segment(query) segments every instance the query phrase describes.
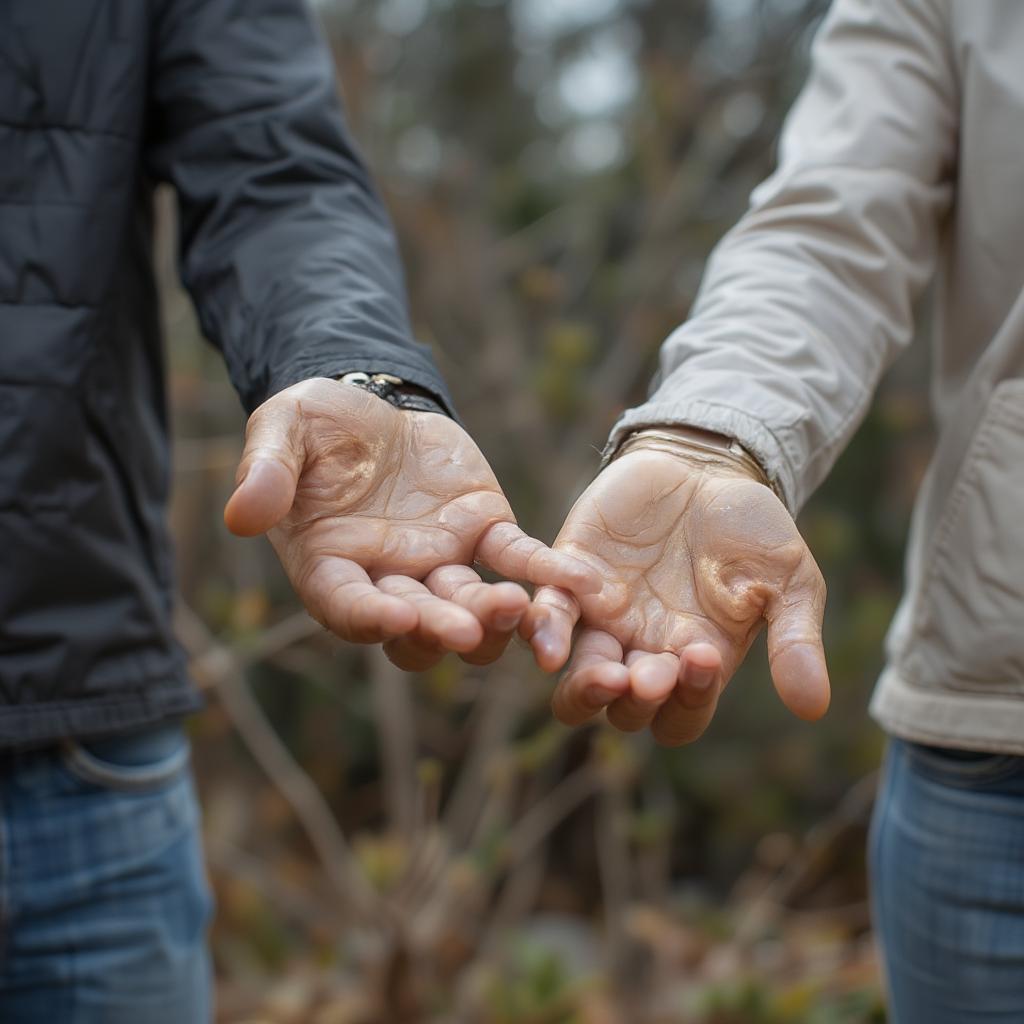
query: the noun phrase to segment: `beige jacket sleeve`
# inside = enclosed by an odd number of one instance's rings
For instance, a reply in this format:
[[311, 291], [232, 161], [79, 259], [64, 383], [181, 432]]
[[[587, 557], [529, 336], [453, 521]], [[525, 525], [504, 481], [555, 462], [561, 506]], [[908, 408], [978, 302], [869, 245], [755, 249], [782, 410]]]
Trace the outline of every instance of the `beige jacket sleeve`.
[[947, 29], [949, 0], [836, 0], [814, 44], [811, 76], [785, 123], [777, 172], [754, 191], [748, 212], [712, 253], [691, 317], [663, 345], [655, 388], [648, 402], [627, 412], [612, 430], [611, 448], [630, 431], [650, 424], [686, 424], [734, 436], [759, 459], [794, 514], [824, 477], [862, 419], [883, 370], [913, 335], [913, 303], [934, 273], [942, 223], [952, 198], [957, 136], [957, 84]]

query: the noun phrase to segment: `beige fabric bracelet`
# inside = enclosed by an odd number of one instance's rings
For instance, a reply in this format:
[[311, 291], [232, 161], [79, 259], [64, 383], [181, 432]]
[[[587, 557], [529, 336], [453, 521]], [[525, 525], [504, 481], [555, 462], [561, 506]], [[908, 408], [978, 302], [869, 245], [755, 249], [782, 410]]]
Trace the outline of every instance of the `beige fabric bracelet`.
[[769, 478], [760, 464], [739, 442], [724, 436], [688, 428], [667, 426], [641, 429], [627, 436], [612, 456], [612, 461], [633, 450], [656, 450], [681, 456], [693, 463], [710, 468], [725, 468], [739, 470], [778, 494], [777, 488]]

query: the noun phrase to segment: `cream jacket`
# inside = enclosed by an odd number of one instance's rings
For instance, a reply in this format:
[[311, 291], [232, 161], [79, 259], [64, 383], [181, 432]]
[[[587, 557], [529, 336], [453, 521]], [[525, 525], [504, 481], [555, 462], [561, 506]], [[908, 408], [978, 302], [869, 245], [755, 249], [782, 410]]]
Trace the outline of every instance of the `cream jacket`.
[[913, 515], [905, 594], [889, 634], [887, 666], [873, 698], [872, 713], [890, 733], [924, 742], [1024, 754], [1024, 2], [1020, 0], [836, 0], [815, 43], [810, 79], [786, 122], [777, 171], [752, 194], [750, 209], [712, 254], [692, 317], [663, 344], [660, 373], [649, 401], [627, 412], [613, 430], [611, 444], [643, 424], [690, 424], [734, 436], [759, 458], [794, 514], [825, 475], [863, 418], [882, 372], [914, 335], [915, 301], [934, 278], [932, 404], [941, 435]]

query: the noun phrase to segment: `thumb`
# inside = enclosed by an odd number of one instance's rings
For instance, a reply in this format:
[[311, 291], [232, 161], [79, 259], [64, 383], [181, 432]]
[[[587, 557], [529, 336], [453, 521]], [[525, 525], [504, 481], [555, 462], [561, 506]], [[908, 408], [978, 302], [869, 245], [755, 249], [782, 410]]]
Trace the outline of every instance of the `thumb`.
[[237, 486], [225, 508], [224, 520], [230, 531], [241, 536], [253, 536], [266, 532], [278, 523], [291, 509], [304, 460], [304, 448], [300, 435], [300, 411], [297, 403], [271, 399], [252, 414], [247, 426], [245, 446], [236, 476]]
[[821, 634], [824, 607], [825, 587], [815, 566], [814, 575], [784, 591], [767, 609], [768, 627], [768, 654], [773, 682], [782, 701], [792, 713], [805, 720], [815, 720], [825, 715], [830, 701], [830, 686]]

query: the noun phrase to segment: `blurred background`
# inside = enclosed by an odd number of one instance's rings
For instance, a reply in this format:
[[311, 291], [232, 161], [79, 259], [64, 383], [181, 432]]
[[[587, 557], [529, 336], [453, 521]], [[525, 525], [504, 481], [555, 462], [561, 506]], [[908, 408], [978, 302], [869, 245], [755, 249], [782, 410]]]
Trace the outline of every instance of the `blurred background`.
[[[813, 727], [789, 718], [774, 696], [761, 646], [727, 691], [711, 729], [695, 746], [669, 751], [596, 725], [573, 731], [554, 724], [546, 707], [552, 686], [519, 648], [485, 671], [450, 658], [422, 677], [397, 673], [378, 653], [334, 642], [301, 612], [266, 542], [233, 539], [221, 525], [245, 422], [218, 356], [203, 343], [174, 271], [173, 197], [162, 195], [161, 261], [176, 435], [176, 529], [182, 598], [179, 625], [210, 706], [193, 724], [210, 870], [220, 906], [213, 936], [222, 1020], [287, 1024], [668, 1024], [857, 1024], [884, 1020], [866, 903], [863, 848], [883, 739], [865, 713], [898, 591], [909, 506], [930, 448], [922, 352], [913, 349], [889, 376], [864, 427], [800, 522], [830, 584], [826, 637], [835, 698], [828, 718]], [[496, 470], [525, 529], [550, 542], [571, 502], [597, 471], [599, 450], [618, 412], [643, 398], [662, 338], [687, 315], [710, 247], [744, 209], [749, 190], [769, 171], [781, 118], [800, 85], [823, 0], [323, 0], [317, 5], [332, 46], [349, 117], [391, 209], [403, 246], [416, 334], [433, 345], [465, 422]]]

